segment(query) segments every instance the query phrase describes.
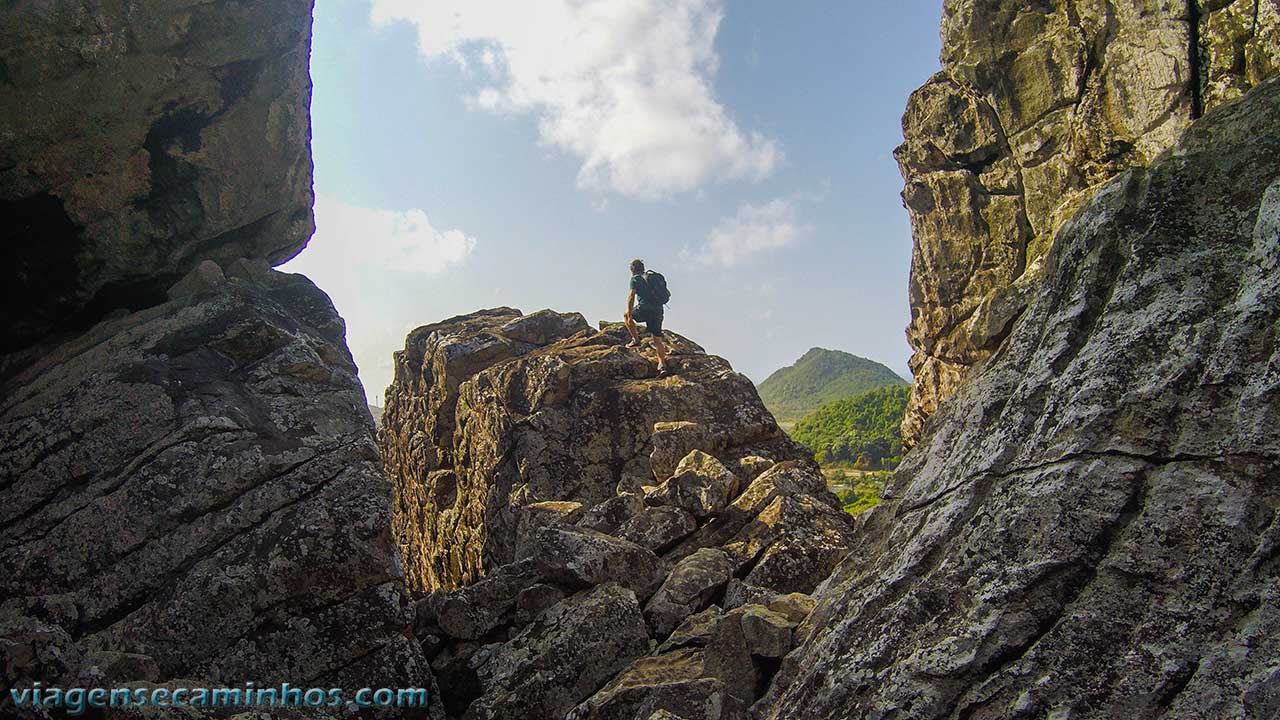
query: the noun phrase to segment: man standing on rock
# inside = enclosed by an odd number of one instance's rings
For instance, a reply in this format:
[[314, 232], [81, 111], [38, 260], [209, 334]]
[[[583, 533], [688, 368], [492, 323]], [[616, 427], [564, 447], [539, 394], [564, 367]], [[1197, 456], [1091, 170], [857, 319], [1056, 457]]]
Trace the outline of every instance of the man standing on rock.
[[653, 345], [657, 355], [659, 376], [666, 376], [670, 371], [667, 362], [669, 348], [664, 338], [662, 327], [664, 316], [663, 305], [671, 298], [664, 277], [659, 273], [651, 271], [647, 273], [643, 260], [638, 259], [631, 261], [630, 270], [632, 275], [624, 322], [632, 340], [627, 347], [635, 348], [640, 346], [641, 341], [636, 321], [644, 322], [647, 330], [653, 339]]

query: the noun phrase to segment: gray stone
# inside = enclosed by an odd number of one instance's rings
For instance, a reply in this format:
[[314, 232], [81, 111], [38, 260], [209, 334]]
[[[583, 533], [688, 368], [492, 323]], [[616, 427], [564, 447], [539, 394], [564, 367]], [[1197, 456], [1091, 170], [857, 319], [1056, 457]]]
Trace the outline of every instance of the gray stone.
[[127, 3], [4, 3], [0, 10], [0, 221], [15, 234], [6, 237], [10, 259], [0, 271], [0, 281], [26, 303], [5, 309], [0, 354], [27, 347], [74, 316], [79, 324], [126, 302], [133, 311], [161, 303], [166, 289], [206, 259], [225, 265], [242, 256], [279, 264], [299, 252], [313, 232], [309, 57], [311, 26], [310, 3], [172, 2], [168, 0], [138, 0]]
[[645, 617], [657, 638], [666, 638], [680, 623], [684, 618], [704, 608], [722, 591], [732, 575], [733, 565], [729, 555], [720, 549], [703, 548], [676, 564], [665, 581], [645, 607]]
[[662, 654], [677, 649], [688, 647], [705, 647], [710, 640], [723, 616], [723, 612], [719, 606], [712, 605], [706, 609], [685, 618], [658, 648], [656, 654]]
[[541, 578], [573, 590], [615, 581], [642, 597], [648, 597], [661, 581], [662, 576], [657, 556], [650, 551], [633, 543], [586, 529], [554, 526], [542, 528], [536, 533], [531, 554]]
[[557, 313], [547, 308], [509, 321], [497, 329], [497, 333], [513, 340], [540, 346], [547, 345], [583, 331], [590, 331], [591, 327], [580, 313]]
[[586, 512], [577, 522], [578, 526], [609, 534], [613, 534], [622, 526], [635, 516], [646, 509], [642, 498], [639, 494], [632, 492], [623, 492], [616, 496], [596, 505]]
[[724, 609], [730, 610], [747, 605], [758, 604], [786, 618], [792, 626], [800, 624], [814, 608], [815, 602], [811, 596], [801, 593], [782, 593], [741, 581], [735, 578], [726, 588], [724, 603]]
[[534, 550], [534, 536], [539, 528], [554, 525], [566, 525], [575, 523], [584, 515], [582, 503], [567, 501], [546, 501], [525, 505], [518, 509], [519, 517], [516, 526], [516, 544], [515, 555], [516, 559], [528, 558]]
[[649, 642], [635, 594], [617, 584], [605, 584], [565, 600], [544, 613], [516, 637], [498, 647], [478, 669], [484, 692], [467, 710], [465, 718], [528, 718], [532, 720], [558, 720], [632, 660], [649, 650]]
[[0, 526], [0, 596], [25, 599], [5, 606], [12, 618], [50, 607], [83, 652], [140, 654], [153, 658], [162, 680], [183, 676], [208, 682], [273, 681], [320, 677], [407, 686], [429, 681], [424, 661], [405, 631], [412, 625], [398, 555], [390, 533], [389, 483], [381, 470], [362, 390], [343, 338], [343, 325], [326, 296], [302, 276], [273, 273], [269, 285], [232, 279], [216, 290], [165, 303], [95, 327], [4, 381], [0, 413], [0, 461], [8, 487]]
[[474, 640], [479, 639], [510, 620], [522, 592], [541, 578], [533, 559], [527, 559], [501, 568], [472, 585], [444, 595], [434, 603], [436, 623], [443, 632], [455, 638]]
[[552, 585], [542, 583], [538, 583], [521, 590], [516, 599], [516, 606], [515, 625], [524, 626], [534, 619], [542, 612], [560, 602], [565, 596], [564, 591]]
[[172, 300], [197, 294], [213, 291], [226, 282], [226, 278], [218, 264], [210, 260], [205, 260], [197, 265], [179, 281], [167, 289], [167, 297]]
[[616, 534], [620, 537], [659, 553], [696, 530], [697, 522], [689, 512], [676, 507], [660, 506], [646, 508], [619, 528]]
[[721, 680], [707, 675], [703, 650], [688, 648], [638, 660], [597, 693], [566, 716], [566, 720], [623, 720], [646, 719], [663, 712], [688, 720], [746, 720], [748, 715], [743, 704], [727, 693]]
[[1146, 165], [1174, 143], [1198, 115], [1248, 91], [1280, 72], [1280, 5], [1274, 0], [1197, 2], [1085, 0], [1018, 5], [980, 0], [947, 0], [943, 7], [941, 71], [911, 96], [903, 118], [904, 143], [895, 152], [906, 186], [902, 196], [912, 222], [914, 244], [909, 292], [912, 320], [907, 332], [915, 385], [902, 430], [908, 448], [921, 436], [926, 419], [963, 383], [970, 370], [995, 354], [1028, 304], [1054, 234], [1098, 188], [1130, 167]]
[[652, 441], [653, 449], [650, 455], [650, 464], [654, 478], [659, 485], [673, 475], [679, 463], [690, 453], [696, 450], [707, 452], [715, 451], [717, 443], [708, 429], [699, 423], [687, 421], [669, 421], [656, 423], [653, 427]]
[[1275, 340], [1280, 314], [1280, 164], [1280, 81], [1272, 80], [1206, 114], [1148, 168], [1127, 171], [1105, 186], [1060, 231], [1045, 259], [1044, 280], [1000, 351], [940, 409], [887, 488], [885, 504], [871, 511], [847, 559], [817, 593], [818, 605], [798, 631], [803, 644], [786, 658], [758, 712], [761, 717], [843, 718], [882, 713], [922, 718], [979, 717], [1262, 717], [1276, 706], [1274, 658], [1280, 657], [1275, 469], [1280, 460], [1280, 379]]
[[772, 467], [776, 463], [770, 459], [752, 455], [741, 458], [732, 465], [731, 469], [739, 478], [744, 487], [752, 482], [760, 475]]
[[681, 508], [700, 518], [716, 514], [727, 506], [737, 494], [739, 487], [738, 478], [717, 459], [696, 449], [680, 461], [671, 477], [646, 496], [646, 503], [669, 505]]

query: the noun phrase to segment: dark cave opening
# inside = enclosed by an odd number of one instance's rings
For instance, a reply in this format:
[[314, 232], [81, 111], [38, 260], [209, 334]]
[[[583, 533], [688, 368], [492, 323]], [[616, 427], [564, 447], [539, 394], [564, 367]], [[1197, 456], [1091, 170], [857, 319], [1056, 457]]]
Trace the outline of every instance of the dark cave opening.
[[174, 275], [163, 275], [106, 283], [90, 296], [83, 278], [85, 240], [82, 227], [76, 224], [66, 212], [62, 199], [47, 192], [16, 200], [0, 200], [0, 226], [4, 233], [0, 241], [0, 282], [3, 286], [3, 302], [0, 308], [0, 322], [5, 330], [0, 340], [0, 354], [12, 353], [32, 346], [51, 333], [87, 330], [115, 309], [140, 310], [166, 302], [166, 288], [179, 278]]
[[7, 353], [31, 345], [42, 335], [68, 318], [84, 297], [79, 285], [79, 256], [83, 243], [83, 229], [70, 219], [61, 199], [49, 193], [40, 193], [16, 200], [0, 200], [0, 226], [4, 235], [0, 245], [0, 283], [3, 287], [3, 303], [0, 307], [0, 319], [6, 331], [0, 339], [0, 353]]

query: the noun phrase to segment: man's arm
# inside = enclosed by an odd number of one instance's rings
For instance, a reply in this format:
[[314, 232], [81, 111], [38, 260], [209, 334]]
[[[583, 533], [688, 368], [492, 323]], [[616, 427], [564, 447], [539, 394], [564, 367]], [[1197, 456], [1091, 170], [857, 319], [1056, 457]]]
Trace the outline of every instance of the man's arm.
[[634, 304], [636, 295], [635, 289], [631, 289], [629, 293], [627, 304], [627, 311], [628, 315], [632, 314], [634, 308]]

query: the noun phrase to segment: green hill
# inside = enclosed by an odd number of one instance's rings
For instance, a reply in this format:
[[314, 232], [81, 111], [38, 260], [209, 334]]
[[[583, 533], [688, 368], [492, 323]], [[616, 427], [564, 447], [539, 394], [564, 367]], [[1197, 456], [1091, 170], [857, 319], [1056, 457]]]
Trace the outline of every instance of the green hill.
[[784, 422], [795, 421], [828, 402], [853, 396], [884, 386], [907, 386], [907, 382], [883, 364], [847, 353], [814, 347], [806, 353], [793, 365], [776, 371], [758, 386], [761, 399], [778, 420]]
[[877, 388], [865, 393], [826, 404], [797, 422], [790, 432], [791, 437], [812, 450], [820, 463], [850, 463], [859, 470], [891, 469], [898, 464], [902, 451], [900, 427], [910, 392], [909, 385]]

